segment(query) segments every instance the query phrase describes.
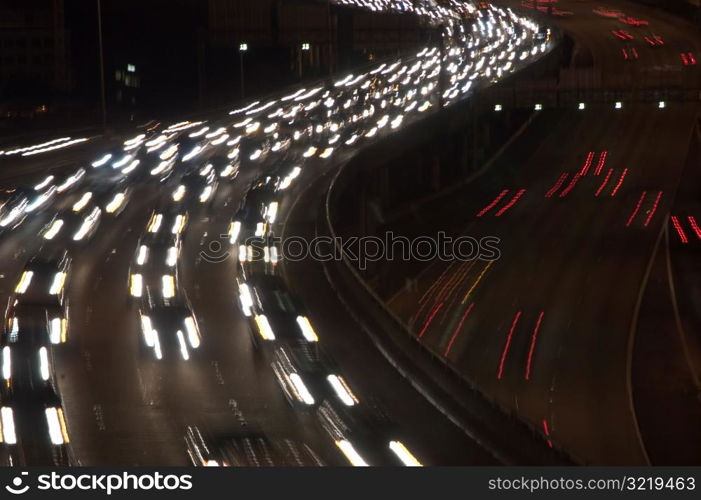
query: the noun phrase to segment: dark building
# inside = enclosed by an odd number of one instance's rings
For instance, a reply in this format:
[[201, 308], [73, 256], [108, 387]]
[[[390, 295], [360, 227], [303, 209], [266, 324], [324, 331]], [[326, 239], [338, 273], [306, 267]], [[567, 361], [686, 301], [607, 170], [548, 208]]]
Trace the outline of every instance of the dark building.
[[[271, 82], [276, 87], [305, 78], [322, 76], [399, 52], [418, 45], [427, 38], [416, 17], [397, 14], [386, 14], [342, 7], [320, 0], [209, 0], [207, 35], [208, 50], [207, 67], [207, 87], [212, 91], [223, 86], [239, 90], [242, 71], [244, 75], [244, 86], [259, 91], [272, 90]], [[228, 58], [231, 63], [221, 65]]]
[[27, 103], [37, 103], [48, 95], [71, 90], [73, 83], [68, 47], [69, 40], [64, 13], [64, 0], [0, 0], [0, 101], [23, 101]]

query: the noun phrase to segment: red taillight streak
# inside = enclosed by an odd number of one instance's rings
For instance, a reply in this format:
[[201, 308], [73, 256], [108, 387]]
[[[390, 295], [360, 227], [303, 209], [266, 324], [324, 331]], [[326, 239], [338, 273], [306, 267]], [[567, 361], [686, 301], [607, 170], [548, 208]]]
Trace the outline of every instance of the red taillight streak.
[[567, 187], [560, 193], [559, 197], [562, 198], [566, 197], [569, 193], [576, 185], [581, 177], [581, 172], [576, 174], [575, 175], [571, 180]]
[[[466, 263], [461, 263], [454, 272], [450, 275], [448, 279], [444, 281], [433, 302], [435, 308], [435, 304], [445, 302], [444, 298], [449, 292], [452, 288], [454, 282], [457, 282], [462, 276], [464, 271], [462, 270]], [[418, 313], [416, 319], [419, 319]], [[423, 309], [423, 306], [419, 312]], [[434, 318], [431, 316], [431, 320]]]
[[658, 207], [660, 201], [663, 194], [663, 191], [659, 191], [652, 208], [646, 219], [643, 226], [647, 227], [651, 221]]
[[429, 317], [425, 323], [418, 337], [420, 339], [424, 336], [427, 330], [435, 316], [442, 307], [444, 302], [440, 302], [436, 307], [435, 306]]
[[537, 322], [532, 334], [531, 338], [531, 342], [528, 355], [525, 373], [525, 379], [529, 380], [530, 378], [532, 359], [537, 339], [537, 337], [544, 315], [544, 311], [541, 311], [537, 320]]
[[454, 265], [454, 262], [451, 262], [441, 274], [426, 291], [423, 295], [419, 302], [421, 304], [419, 308], [416, 312], [410, 319], [410, 325], [413, 325], [420, 317], [424, 309], [431, 301], [429, 300], [436, 292], [438, 288], [448, 275], [448, 273]]
[[622, 184], [626, 176], [628, 168], [624, 169], [618, 182], [614, 188], [611, 194], [612, 197], [616, 195]]
[[455, 262], [451, 262], [446, 268], [439, 276], [424, 293], [418, 303], [423, 303], [427, 299], [431, 293], [447, 275], [448, 271], [453, 267], [454, 263]]
[[625, 60], [628, 60], [628, 55], [626, 49], [621, 49], [622, 51], [623, 56]]
[[468, 307], [463, 314], [457, 326], [452, 334], [448, 344], [444, 352], [444, 357], [448, 357], [450, 351], [457, 336], [461, 330], [465, 320], [470, 313], [474, 306], [474, 301]]
[[441, 316], [441, 324], [448, 313], [452, 308], [455, 303], [460, 296], [460, 294], [455, 293], [467, 282], [470, 275], [470, 271], [474, 264], [475, 260], [473, 260], [467, 268], [463, 274], [461, 278], [453, 287], [448, 294], [446, 300], [450, 300], [448, 304], [444, 309], [443, 313]]
[[513, 334], [522, 312], [518, 311], [515, 316], [505, 343], [501, 356], [497, 375], [497, 379], [501, 379], [503, 374], [503, 369], [504, 365], [509, 349], [513, 335]]
[[566, 180], [569, 174], [567, 173], [563, 173], [558, 179], [554, 185], [548, 190], [545, 196], [547, 198], [549, 198], [553, 196], [562, 186]]
[[701, 240], [701, 229], [698, 224], [694, 216], [688, 216], [688, 220], [690, 224], [698, 239]]
[[[463, 263], [458, 270], [455, 277], [448, 282], [436, 300], [446, 302], [455, 292], [455, 290], [467, 277], [476, 260], [473, 260], [468, 263]], [[450, 306], [454, 301], [452, 299], [450, 305], [446, 309], [445, 313]], [[444, 289], [447, 288], [447, 291]]]
[[674, 227], [680, 239], [683, 244], [687, 244], [688, 243], [688, 239], [677, 217], [672, 215], [671, 219]]
[[502, 215], [512, 207], [522, 196], [526, 191], [526, 189], [522, 189], [517, 192], [517, 193], [508, 203], [495, 214], [496, 217], [500, 217]]
[[629, 227], [632, 223], [635, 217], [638, 213], [645, 198], [647, 193], [646, 191], [643, 191], [637, 203], [626, 224], [626, 227]]
[[605, 165], [608, 153], [608, 151], [604, 151], [600, 153], [600, 154], [597, 166], [594, 173], [596, 176], [600, 175]]
[[483, 216], [491, 210], [508, 194], [509, 190], [505, 189], [488, 205], [482, 210], [477, 214], [477, 217], [481, 217]]
[[610, 168], [603, 182], [598, 189], [595, 194], [596, 197], [598, 197], [608, 183], [613, 172], [613, 168]]
[[591, 151], [593, 152], [589, 152], [584, 164], [582, 168], [579, 173], [579, 176], [583, 176], [586, 175], [592, 164], [595, 154], [595, 152]]
[[550, 439], [550, 434], [548, 425], [546, 420], [544, 419], [542, 422], [543, 426], [543, 430], [547, 440], [548, 446], [552, 448], [553, 445], [551, 440]]

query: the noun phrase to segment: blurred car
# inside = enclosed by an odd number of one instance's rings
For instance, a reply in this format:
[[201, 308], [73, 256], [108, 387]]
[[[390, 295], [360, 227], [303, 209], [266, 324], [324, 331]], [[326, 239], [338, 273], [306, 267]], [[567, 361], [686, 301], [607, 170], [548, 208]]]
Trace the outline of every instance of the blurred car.
[[282, 278], [275, 275], [255, 275], [245, 282], [237, 277], [238, 291], [238, 302], [241, 312], [249, 319], [251, 335], [255, 345], [260, 346], [261, 341], [297, 341], [318, 342], [318, 337], [300, 304], [290, 294]]
[[644, 39], [648, 45], [654, 48], [664, 47], [665, 43], [663, 39], [663, 38], [657, 35], [653, 35], [649, 36], [645, 36]]
[[56, 189], [56, 193], [61, 194], [66, 193], [80, 186], [84, 182], [86, 175], [86, 169], [82, 167], [79, 167], [68, 173], [63, 172], [54, 174], [49, 177], [53, 177], [50, 183], [38, 191], [44, 192], [53, 185]]
[[216, 467], [220, 466], [231, 467], [271, 467], [276, 466], [297, 467], [323, 466], [324, 464], [317, 454], [308, 445], [287, 439], [272, 441], [263, 432], [253, 431], [242, 431], [237, 433], [227, 434], [214, 438], [204, 436], [200, 429], [194, 426], [188, 426], [185, 435], [186, 450], [192, 465]]
[[14, 189], [6, 189], [0, 192], [0, 234], [14, 229], [20, 225], [26, 218], [26, 214], [25, 210], [30, 201], [25, 190]]
[[16, 391], [33, 392], [54, 384], [53, 359], [48, 325], [46, 321], [22, 321], [15, 318], [11, 329], [5, 337], [0, 352], [0, 366], [2, 371], [3, 387], [6, 394]]
[[280, 252], [278, 240], [272, 232], [264, 237], [249, 237], [244, 244], [242, 241], [237, 248], [237, 264], [238, 276], [246, 280], [256, 275], [263, 274], [275, 274], [280, 260]]
[[182, 238], [188, 221], [189, 215], [187, 210], [176, 210], [160, 209], [153, 212], [147, 224], [145, 233], [142, 240], [148, 244], [153, 240], [154, 241], [162, 237], [163, 234], [176, 235]]
[[[83, 202], [88, 198], [84, 197], [74, 204], [71, 210], [61, 212], [55, 215], [49, 223], [44, 226], [40, 233], [45, 240], [53, 240], [60, 236], [64, 237], [70, 241], [77, 242], [85, 242], [90, 240], [97, 230], [102, 216], [102, 209], [91, 202]], [[89, 191], [86, 195], [93, 195]]]
[[381, 465], [408, 466], [422, 466], [421, 462], [412, 454], [400, 438], [400, 432], [398, 426], [379, 409], [364, 405], [346, 406], [330, 400], [322, 403], [317, 410], [317, 414], [322, 426], [351, 465], [356, 466]]
[[193, 349], [197, 349], [201, 342], [201, 334], [195, 317], [186, 301], [179, 304], [166, 305], [154, 304], [143, 304], [140, 309], [139, 314], [142, 335], [145, 347], [151, 351], [156, 360], [161, 360], [165, 358], [178, 358], [186, 361], [190, 359]]
[[0, 411], [0, 419], [3, 441], [8, 445], [16, 445], [23, 450], [15, 455], [15, 463], [19, 465], [67, 466], [73, 464], [69, 447], [70, 439], [61, 400], [53, 386], [49, 385], [27, 397], [23, 393], [18, 391], [10, 397], [4, 399]]
[[[67, 342], [67, 313], [68, 309], [65, 303], [63, 307], [56, 305], [21, 303], [10, 298], [5, 313], [5, 324], [2, 334], [2, 345], [10, 343], [23, 331], [30, 331], [35, 336], [39, 335], [38, 341], [44, 344], [58, 344]], [[46, 335], [44, 339], [40, 335]]]
[[249, 189], [238, 210], [230, 222], [228, 232], [229, 240], [232, 245], [244, 243], [250, 239], [266, 237], [270, 230], [270, 225], [276, 221], [279, 204], [276, 193], [279, 183], [279, 177], [263, 176], [255, 181]]
[[99, 188], [94, 191], [96, 204], [102, 209], [103, 213], [110, 216], [117, 217], [124, 211], [130, 199], [132, 191], [129, 187], [124, 184], [117, 184], [116, 186], [101, 189]]
[[56, 185], [50, 185], [50, 186], [34, 194], [30, 197], [29, 202], [24, 208], [25, 213], [30, 213], [38, 211], [46, 206], [54, 199], [58, 192]]
[[331, 399], [347, 406], [354, 406], [360, 402], [338, 371], [326, 357], [322, 355], [318, 344], [294, 343], [275, 348], [271, 365], [276, 378], [288, 401], [294, 406], [306, 409], [310, 409], [325, 400]]
[[70, 268], [71, 260], [66, 250], [59, 249], [54, 251], [50, 250], [41, 252], [30, 260], [25, 266], [14, 289], [15, 296], [20, 302], [29, 303], [62, 305], [64, 301], [64, 289]]
[[192, 204], [208, 204], [214, 197], [217, 187], [216, 173], [212, 165], [208, 164], [197, 172], [189, 173], [182, 177], [180, 182], [174, 189], [171, 194], [172, 201], [175, 203]]
[[148, 296], [151, 301], [167, 304], [176, 301], [179, 296], [178, 271], [178, 261], [181, 249], [181, 242], [179, 234], [163, 231], [153, 234], [147, 233], [140, 238], [130, 270], [130, 282], [129, 287], [131, 296], [137, 298]]
[[238, 176], [240, 163], [239, 160], [238, 155], [231, 159], [221, 155], [214, 155], [209, 160], [208, 166], [210, 164], [219, 177], [231, 180], [235, 179]]

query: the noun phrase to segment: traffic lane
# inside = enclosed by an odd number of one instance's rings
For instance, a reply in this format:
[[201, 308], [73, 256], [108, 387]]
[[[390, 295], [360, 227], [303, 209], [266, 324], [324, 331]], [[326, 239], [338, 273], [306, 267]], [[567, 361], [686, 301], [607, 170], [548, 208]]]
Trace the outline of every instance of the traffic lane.
[[91, 168], [91, 163], [100, 158], [106, 149], [118, 146], [122, 143], [114, 139], [108, 139], [97, 136], [85, 143], [71, 147], [25, 157], [18, 155], [7, 156], [0, 154], [0, 179], [6, 184], [25, 186], [32, 186], [34, 181], [42, 178], [50, 173], [69, 171], [78, 167]]
[[[589, 433], [582, 433], [582, 417], [602, 408], [608, 411], [616, 402], [623, 411], [627, 404], [625, 381], [626, 370], [627, 334], [638, 288], [665, 211], [665, 202], [659, 207], [659, 216], [642, 235], [626, 236], [624, 220], [627, 213], [616, 200], [606, 200], [602, 211], [585, 198], [571, 209], [533, 215], [541, 228], [531, 227], [529, 245], [518, 238], [509, 254], [517, 256], [517, 262], [510, 261], [508, 267], [496, 266], [480, 290], [487, 288], [497, 293], [483, 300], [478, 292], [474, 303], [501, 304], [500, 311], [490, 322], [503, 334], [472, 341], [491, 354], [482, 357], [476, 349], [465, 363], [466, 370], [491, 392], [500, 393], [501, 382], [495, 378], [495, 368], [504, 349], [505, 333], [521, 302], [528, 303], [531, 296], [541, 299], [529, 308], [530, 314], [544, 309], [546, 322], [539, 338], [538, 353], [545, 352], [544, 358], [552, 361], [562, 357], [563, 372], [546, 375], [536, 393], [552, 407], [559, 397], [575, 394], [581, 399], [564, 401], [558, 413], [565, 415], [563, 428], [550, 424], [550, 434], [575, 451], [584, 445], [621, 442], [625, 434], [619, 429], [630, 428], [630, 418], [616, 425], [608, 414], [592, 418]], [[683, 159], [682, 154], [669, 158], [667, 148], [685, 151], [672, 141], [649, 149], [639, 148], [637, 155], [627, 156], [631, 166], [644, 166], [640, 177], [631, 176], [629, 187], [647, 186], [650, 182], [669, 193], [674, 188]], [[604, 448], [600, 450], [585, 450], [580, 454], [585, 460], [597, 463], [631, 463], [621, 452]], [[567, 444], [567, 434], [602, 436], [611, 432], [616, 438]], [[516, 401], [509, 387], [501, 393], [503, 404], [526, 410], [522, 395]], [[689, 122], [665, 115], [667, 120], [660, 123], [663, 129], [684, 131]], [[555, 335], [546, 335], [550, 324], [548, 310], [562, 317], [562, 311], [571, 311], [557, 325]], [[644, 174], [659, 171], [662, 164], [667, 174], [652, 181]], [[521, 386], [538, 387], [537, 378], [526, 384], [521, 370], [518, 377]], [[529, 417], [537, 425], [546, 413], [542, 408]], [[522, 346], [512, 345], [510, 352], [528, 353], [528, 341]], [[580, 334], [564, 336], [563, 327], [574, 327]], [[615, 289], [617, 300], [609, 302], [601, 299]], [[592, 370], [592, 363], [608, 369], [605, 375]], [[591, 395], [590, 405], [582, 405], [582, 393]], [[610, 405], [595, 405], [609, 397], [613, 398]], [[577, 231], [565, 231], [554, 229], [577, 227]], [[476, 316], [473, 320], [484, 326], [483, 318]], [[527, 214], [527, 202], [518, 213]], [[574, 424], [569, 432], [565, 427], [568, 421]], [[480, 368], [486, 358], [493, 362]], [[614, 415], [623, 416], [626, 412], [617, 410]], [[634, 190], [626, 188], [619, 196]], [[540, 261], [545, 268], [534, 267]], [[577, 188], [572, 195], [580, 196]], [[522, 226], [525, 215], [519, 218]], [[607, 427], [600, 426], [606, 420]]]
[[[519, 256], [524, 255], [520, 265], [504, 268], [504, 286], [497, 285], [500, 280], [488, 275], [482, 288], [496, 286], [493, 300], [474, 299], [476, 306], [467, 325], [483, 325], [479, 304], [505, 303], [503, 309], [490, 322], [507, 330], [517, 310], [513, 303], [509, 304], [506, 300], [518, 301], [521, 294], [511, 289], [525, 287], [524, 297], [549, 296], [543, 292], [532, 289], [534, 280], [550, 285], [558, 280], [575, 283], [582, 282], [582, 278], [568, 278], [566, 274], [560, 279], [557, 273], [548, 273], [551, 260], [553, 269], [566, 269], [579, 258], [586, 257], [579, 254], [598, 240], [598, 235], [607, 228], [598, 228], [589, 221], [597, 222], [599, 216], [593, 193], [598, 183], [587, 185], [586, 179], [568, 196], [575, 199], [583, 189], [584, 199], [568, 211], [566, 205], [569, 199], [552, 201], [541, 198], [548, 187], [558, 176], [557, 167], [572, 172], [578, 170], [585, 155], [580, 152], [578, 162], [573, 163], [572, 159], [557, 158], [558, 154], [580, 148], [581, 144], [592, 145], [591, 140], [597, 137], [606, 139], [617, 138], [615, 142], [620, 142], [622, 148], [612, 148], [611, 141], [599, 144], [597, 150], [606, 147], [611, 150], [611, 165], [620, 170], [629, 164], [638, 165], [648, 165], [651, 160], [653, 167], [643, 168], [631, 175], [632, 182], [663, 186], [668, 174], [663, 174], [663, 179], [648, 179], [643, 175], [647, 172], [667, 172], [670, 168], [654, 169], [658, 164], [666, 165], [669, 160], [664, 154], [665, 148], [657, 148], [658, 157], [650, 157], [644, 148], [631, 156], [630, 150], [635, 151], [636, 137], [648, 137], [656, 130], [673, 130], [677, 119], [673, 112], [657, 115], [658, 121], [644, 120], [648, 113], [644, 108], [615, 114], [603, 122], [599, 113], [585, 114], [591, 118], [581, 127], [570, 128], [573, 139], [569, 142], [558, 142], [556, 132], [543, 143], [562, 145], [558, 153], [545, 150], [545, 157], [535, 155], [528, 166], [519, 164], [518, 169], [511, 167], [515, 177], [524, 177], [520, 182], [510, 182], [505, 186], [503, 179], [510, 177], [501, 173], [517, 163], [509, 160], [508, 151], [501, 163], [499, 176], [491, 175], [492, 179], [481, 179], [469, 188], [477, 190], [484, 180], [489, 186], [484, 197], [491, 197], [503, 187], [527, 186], [532, 195], [528, 195], [503, 218], [502, 232], [494, 231], [500, 226], [494, 222], [502, 220], [491, 218], [485, 229], [472, 229], [466, 232], [473, 235], [496, 234], [502, 236], [506, 244], [513, 243], [512, 249], [503, 251]], [[483, 368], [486, 383], [494, 384], [496, 364], [504, 344], [504, 336], [494, 336], [490, 351], [495, 351], [485, 358], [485, 348], [478, 343], [463, 348], [471, 352], [478, 370], [486, 358], [493, 361]], [[604, 211], [603, 220], [610, 219], [620, 227], [628, 213], [628, 207], [622, 208], [619, 198], [627, 197], [626, 203], [634, 203], [637, 194], [625, 194], [629, 189], [625, 184], [617, 198], [603, 203], [610, 207]], [[581, 239], [568, 247], [563, 245], [567, 240], [572, 221], [582, 221], [577, 227], [582, 226], [583, 235]], [[509, 406], [523, 407], [525, 402], [516, 400], [510, 390], [506, 390], [503, 403]], [[459, 355], [461, 342], [469, 343], [469, 334], [465, 331], [457, 340], [450, 357]], [[546, 414], [547, 406], [532, 414], [530, 418], [535, 425], [540, 425], [542, 416]], [[534, 268], [535, 256], [547, 255], [549, 259], [543, 259], [545, 269]], [[565, 290], [559, 291], [556, 287], [552, 294], [556, 298], [568, 298], [573, 294]], [[438, 343], [442, 354], [447, 340], [445, 332]], [[553, 208], [544, 214], [538, 207], [553, 207], [553, 203], [562, 208]], [[542, 400], [547, 401], [549, 385], [545, 385]], [[548, 303], [548, 309], [557, 312], [568, 304], [552, 308]], [[510, 217], [517, 218], [520, 224], [514, 224]], [[587, 272], [584, 280], [591, 280], [592, 276]], [[542, 249], [538, 247], [539, 239], [543, 239]], [[499, 261], [495, 267], [495, 273], [499, 273]], [[529, 311], [531, 316], [541, 310]], [[684, 125], [680, 123], [679, 128], [684, 131]], [[467, 213], [475, 213], [480, 207], [472, 207], [476, 211]], [[601, 123], [608, 124], [601, 127], [596, 127]], [[562, 213], [560, 220], [554, 217]], [[535, 323], [534, 316], [528, 322]], [[560, 346], [555, 346], [556, 355]], [[549, 359], [558, 359], [553, 354]], [[544, 327], [548, 326], [547, 317]], [[676, 164], [681, 164], [677, 157]], [[508, 220], [512, 222], [505, 227]], [[676, 149], [684, 151], [684, 147]], [[527, 176], [533, 180], [528, 182]]]
[[[269, 360], [252, 345], [248, 323], [240, 314], [236, 305], [236, 252], [229, 248], [228, 239], [220, 237], [227, 234], [229, 220], [248, 186], [246, 182], [238, 182], [224, 187], [219, 193], [211, 217], [203, 213], [192, 215], [181, 259], [182, 284], [187, 292], [202, 332], [202, 343], [191, 363], [201, 375], [200, 394], [202, 398], [202, 407], [207, 408], [205, 415], [190, 412], [183, 421], [198, 422], [215, 434], [241, 430], [242, 426], [262, 430], [272, 439], [291, 439], [306, 443], [330, 465], [341, 465], [345, 463], [330, 439], [325, 435], [313, 413], [304, 413], [291, 407], [285, 398], [273, 374]], [[218, 407], [217, 416], [212, 415], [211, 407]], [[189, 408], [181, 408], [186, 413]]]
[[136, 307], [128, 297], [128, 272], [139, 237], [148, 219], [153, 197], [136, 196], [119, 219], [103, 225], [88, 246], [74, 253], [74, 263], [68, 289], [70, 323], [68, 343], [56, 351], [56, 368], [75, 455], [82, 465], [184, 465], [185, 459], [180, 443], [182, 437], [172, 425], [170, 415], [153, 404], [145, 387], [147, 382], [142, 367], [139, 344], [140, 338]]
[[[573, 1], [568, 3], [562, 2], [560, 8], [575, 12], [573, 16], [560, 18], [555, 16], [550, 20], [574, 38], [576, 44], [585, 48], [593, 55], [594, 67], [601, 72], [604, 85], [617, 85], [624, 82], [638, 86], [642, 76], [649, 72], [656, 73], [655, 79], [647, 79], [648, 85], [678, 85], [680, 76], [686, 84], [693, 87], [698, 86], [699, 66], [684, 68], [685, 75], [677, 75], [674, 71], [670, 73], [669, 68], [675, 68], [681, 70], [683, 66], [680, 57], [680, 52], [692, 51], [697, 53], [701, 48], [701, 39], [695, 29], [682, 20], [671, 17], [653, 9], [649, 9], [637, 4], [618, 2], [617, 6], [633, 17], [649, 19], [650, 27], [629, 27], [614, 19], [608, 19], [592, 13], [593, 4]], [[643, 38], [644, 34], [653, 33], [662, 36], [665, 41], [665, 47], [657, 48], [648, 47]], [[611, 30], [615, 29], [623, 29], [632, 33], [636, 38], [632, 41], [624, 43], [613, 36]], [[625, 62], [621, 50], [626, 47], [636, 47], [640, 56], [639, 60]], [[512, 1], [504, 3], [514, 6], [520, 3]]]
[[8, 298], [13, 292], [23, 268], [26, 263], [39, 249], [43, 243], [42, 239], [39, 235], [39, 231], [48, 222], [48, 213], [37, 213], [31, 215], [21, 226], [0, 236], [0, 303], [4, 311]]
[[[674, 239], [676, 235], [672, 224], [668, 224], [666, 233], [653, 264], [649, 281], [644, 293], [637, 326], [632, 369], [632, 382], [635, 407], [641, 431], [651, 462], [655, 465], [694, 465], [699, 463], [701, 446], [701, 429], [698, 425], [701, 414], [701, 408], [698, 403], [698, 386], [689, 363], [688, 349], [698, 329], [689, 329], [688, 320], [693, 311], [682, 309], [682, 321], [685, 331], [680, 333], [676, 319], [670, 282], [672, 255], [676, 250]], [[681, 296], [687, 291], [678, 284], [678, 271], [673, 271], [678, 304], [683, 307], [684, 300]]]
[[[581, 290], [570, 290], [569, 283], [578, 281], [567, 276], [578, 262], [590, 262], [589, 248], [597, 242], [601, 232], [611, 221], [594, 200], [594, 191], [600, 180], [585, 177], [566, 199], [544, 198], [544, 193], [560, 173], [552, 167], [574, 172], [580, 169], [584, 154], [569, 156], [570, 142], [561, 143], [560, 159], [550, 158], [546, 161], [536, 155], [520, 171], [521, 179], [509, 185], [529, 187], [521, 202], [500, 218], [490, 217], [480, 220], [468, 234], [495, 235], [501, 238], [501, 255], [466, 301], [463, 295], [477, 283], [478, 272], [473, 281], [468, 281], [459, 295], [466, 304], [475, 303], [461, 334], [455, 340], [450, 355], [460, 370], [489, 394], [497, 398], [503, 406], [516, 411], [538, 429], [550, 412], [553, 372], [548, 363], [539, 362], [540, 359], [556, 360], [561, 346], [555, 343], [551, 353], [547, 344], [539, 343], [530, 382], [524, 381], [531, 336], [541, 312], [545, 314], [539, 338], [546, 338], [546, 331], [556, 324], [555, 336], [547, 335], [548, 341], [557, 342], [558, 334], [571, 320], [569, 312], [581, 297]], [[601, 115], [592, 113], [583, 127], [574, 131], [572, 138], [600, 151], [596, 136], [605, 137], [615, 128], [616, 120], [605, 121], [604, 131], [597, 131], [595, 125]], [[426, 334], [425, 339], [442, 355], [457, 320], [452, 317], [445, 332], [436, 338]], [[510, 328], [518, 312], [522, 313], [503, 365], [503, 378], [498, 378], [501, 357]], [[577, 448], [569, 447], [568, 451], [578, 458]], [[573, 235], [571, 227], [578, 227]]]
[[[701, 322], [698, 312], [699, 280], [701, 273], [697, 257], [701, 242], [693, 226], [694, 221], [698, 225], [701, 208], [699, 201], [699, 128], [697, 124], [682, 180], [670, 213], [675, 217], [686, 240], [684, 244], [674, 224], [670, 220], [642, 302], [634, 353], [633, 376], [635, 402], [643, 434], [652, 462], [658, 464], [698, 463], [701, 438], [701, 429], [695, 424], [701, 415], [697, 396], [700, 390], [699, 375], [701, 371], [701, 340], [698, 334]], [[662, 434], [658, 431], [662, 428], [667, 429]], [[673, 419], [675, 425], [666, 424]]]
[[[309, 310], [310, 318], [319, 333], [321, 346], [326, 349], [338, 364], [342, 373], [362, 402], [386, 411], [392, 419], [398, 423], [406, 438], [405, 443], [423, 463], [437, 465], [494, 464], [495, 459], [470, 439], [416, 391], [383, 357], [340, 301], [326, 279], [321, 263], [306, 259], [301, 261], [286, 261], [284, 269], [287, 282], [291, 289], [302, 301]], [[298, 185], [306, 186], [286, 216], [284, 237], [303, 237], [309, 241], [314, 237], [317, 223], [324, 216], [321, 208], [329, 177], [318, 177], [305, 184], [303, 178]]]
[[[595, 141], [603, 142], [611, 133], [610, 120], [600, 126], [599, 111], [591, 108], [584, 112], [569, 110], [547, 110], [539, 113], [522, 135], [507, 149], [490, 169], [456, 192], [423, 206], [404, 221], [392, 219], [389, 223], [400, 234], [411, 234], [417, 224], [422, 227], [431, 224], [432, 231], [444, 230], [453, 236], [468, 235], [478, 238], [493, 235], [493, 228], [489, 225], [479, 227], [480, 218], [475, 217], [504, 189], [511, 190], [503, 200], [504, 205], [520, 188], [529, 187], [520, 204], [530, 201], [536, 205], [553, 202], [542, 198], [557, 182], [563, 173], [567, 173], [567, 181], [581, 168]], [[408, 323], [415, 326], [415, 315], [420, 312], [416, 304], [422, 299], [424, 294], [440, 277], [450, 264], [442, 261], [435, 261], [418, 271], [416, 291], [403, 289], [388, 301], [394, 312]], [[530, 226], [513, 226], [510, 230], [528, 234], [534, 229]], [[482, 216], [489, 218], [497, 211], [496, 207]]]

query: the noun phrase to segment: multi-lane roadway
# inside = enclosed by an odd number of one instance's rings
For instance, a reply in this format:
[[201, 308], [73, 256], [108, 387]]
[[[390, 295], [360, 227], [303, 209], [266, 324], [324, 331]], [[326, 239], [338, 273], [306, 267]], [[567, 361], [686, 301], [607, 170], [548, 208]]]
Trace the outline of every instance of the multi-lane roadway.
[[[456, 220], [462, 234], [499, 236], [501, 257], [493, 262], [458, 262], [431, 266], [419, 276], [419, 291], [399, 293], [390, 303], [419, 339], [485, 392], [526, 421], [580, 462], [603, 464], [643, 464], [651, 462], [636, 416], [631, 380], [635, 328], [651, 260], [661, 238], [681, 180], [698, 113], [698, 101], [664, 102], [624, 98], [637, 89], [698, 90], [699, 67], [692, 63], [701, 48], [701, 38], [695, 29], [656, 11], [626, 2], [609, 2], [602, 9], [597, 2], [560, 1], [559, 8], [572, 12], [556, 21], [574, 40], [573, 66], [599, 76], [590, 81], [562, 80], [560, 91], [580, 91], [582, 106], [573, 101], [568, 109], [547, 109], [495, 164], [446, 205], [444, 214], [467, 214], [467, 226]], [[615, 12], [646, 22], [639, 27], [621, 23]], [[666, 425], [684, 421], [681, 415], [669, 414]], [[665, 45], [654, 46], [644, 39], [657, 36]], [[622, 30], [631, 35], [623, 40], [615, 34]]]
[[[273, 235], [283, 233], [286, 210], [298, 201], [297, 186], [311, 183], [355, 150], [470, 94], [470, 88], [500, 79], [549, 49], [548, 37], [535, 22], [491, 6], [477, 13], [473, 5], [454, 2], [445, 7], [427, 6], [416, 9], [408, 2], [399, 2], [399, 10], [412, 11], [432, 22], [442, 22], [446, 31], [445, 52], [430, 46], [413, 57], [389, 61], [365, 73], [341, 76], [306, 89], [293, 89], [263, 102], [246, 103], [225, 115], [198, 122], [154, 124], [134, 132], [134, 136], [105, 140], [96, 137], [70, 146], [59, 141], [19, 151], [7, 147], [1, 157], [7, 190], [4, 197], [0, 298], [10, 304], [2, 345], [10, 350], [20, 341], [51, 353], [47, 359], [3, 357], [2, 433], [4, 461], [13, 464], [158, 464], [391, 465], [491, 463], [494, 457], [460, 432], [380, 360], [370, 345], [346, 345], [340, 329], [318, 325], [315, 316], [305, 316], [307, 294], [294, 297], [285, 287], [280, 264], [267, 252], [264, 262], [252, 262], [241, 235], [255, 236], [266, 247]], [[166, 243], [167, 269], [147, 277], [146, 261], [157, 256], [155, 240]], [[55, 256], [67, 248], [70, 266], [59, 268]], [[68, 320], [64, 336], [55, 328], [54, 313]], [[52, 283], [36, 297], [23, 289]], [[41, 255], [42, 267], [30, 272], [27, 263]], [[185, 309], [191, 323], [173, 319]], [[372, 7], [388, 8], [382, 1]]]

